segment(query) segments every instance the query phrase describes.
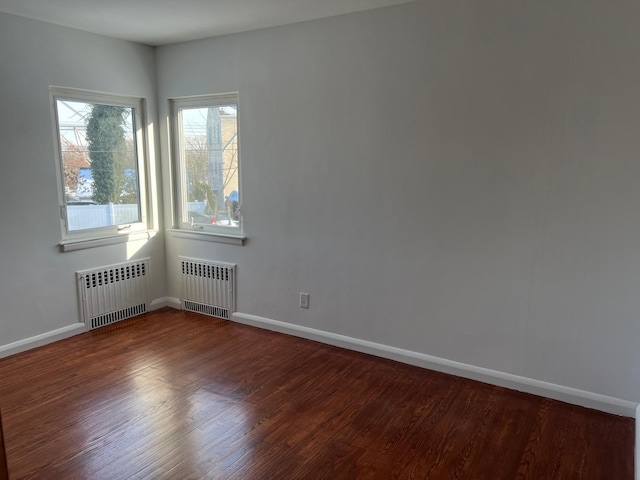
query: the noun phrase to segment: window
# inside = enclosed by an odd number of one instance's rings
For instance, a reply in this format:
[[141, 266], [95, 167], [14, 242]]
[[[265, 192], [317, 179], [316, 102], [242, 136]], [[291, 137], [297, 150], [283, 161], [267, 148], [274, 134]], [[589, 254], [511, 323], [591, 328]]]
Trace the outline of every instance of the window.
[[68, 240], [105, 237], [146, 229], [146, 202], [144, 184], [144, 155], [141, 113], [143, 100], [74, 90], [51, 88], [53, 103], [58, 151], [62, 204], [61, 212], [64, 239]]
[[241, 203], [238, 126], [238, 94], [203, 96], [176, 99], [172, 102], [174, 152], [176, 167], [176, 211], [178, 228], [234, 236], [242, 236], [243, 227], [240, 207]]

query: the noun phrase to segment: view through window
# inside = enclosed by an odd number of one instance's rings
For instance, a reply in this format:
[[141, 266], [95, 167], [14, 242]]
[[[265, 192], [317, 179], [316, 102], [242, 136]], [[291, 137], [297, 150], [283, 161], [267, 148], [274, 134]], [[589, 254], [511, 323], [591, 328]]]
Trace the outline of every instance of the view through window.
[[236, 97], [225, 96], [194, 99], [175, 100], [174, 106], [177, 135], [177, 146], [179, 161], [179, 214], [181, 227], [223, 232], [240, 231], [242, 227], [240, 207], [238, 132], [237, 114], [238, 108]]
[[133, 224], [142, 222], [140, 181], [136, 132], [136, 108], [128, 105], [101, 103], [59, 96], [55, 100], [57, 125], [62, 173], [66, 230], [71, 232], [112, 227], [118, 230], [126, 230]]

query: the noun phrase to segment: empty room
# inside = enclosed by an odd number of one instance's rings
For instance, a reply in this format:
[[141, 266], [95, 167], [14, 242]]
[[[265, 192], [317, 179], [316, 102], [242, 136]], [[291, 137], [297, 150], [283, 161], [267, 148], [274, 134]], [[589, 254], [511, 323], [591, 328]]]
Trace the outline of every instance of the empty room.
[[631, 1], [383, 0], [196, 0], [190, 1], [0, 0], [0, 295], [0, 478], [89, 479], [287, 479], [291, 478], [568, 479], [634, 479], [636, 409], [640, 401], [640, 219], [640, 4]]

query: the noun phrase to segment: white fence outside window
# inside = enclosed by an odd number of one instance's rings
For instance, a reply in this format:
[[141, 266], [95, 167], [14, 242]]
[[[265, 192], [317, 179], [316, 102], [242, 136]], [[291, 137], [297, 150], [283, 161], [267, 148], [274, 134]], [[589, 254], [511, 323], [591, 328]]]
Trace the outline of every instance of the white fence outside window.
[[96, 228], [133, 223], [140, 221], [139, 205], [135, 204], [108, 204], [106, 205], [67, 205], [67, 219], [69, 231]]
[[206, 207], [206, 202], [204, 201], [197, 201], [195, 202], [187, 202], [187, 210], [190, 211], [201, 213], [205, 213]]

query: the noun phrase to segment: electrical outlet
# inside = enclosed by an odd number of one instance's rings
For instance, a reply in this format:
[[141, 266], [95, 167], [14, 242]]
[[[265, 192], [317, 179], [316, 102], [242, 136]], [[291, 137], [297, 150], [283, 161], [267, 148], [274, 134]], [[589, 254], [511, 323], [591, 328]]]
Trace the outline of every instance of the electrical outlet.
[[299, 303], [300, 308], [308, 309], [309, 307], [309, 294], [307, 293], [300, 292]]

